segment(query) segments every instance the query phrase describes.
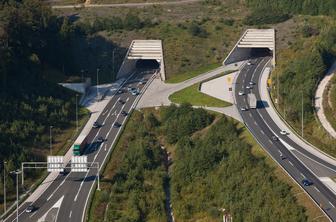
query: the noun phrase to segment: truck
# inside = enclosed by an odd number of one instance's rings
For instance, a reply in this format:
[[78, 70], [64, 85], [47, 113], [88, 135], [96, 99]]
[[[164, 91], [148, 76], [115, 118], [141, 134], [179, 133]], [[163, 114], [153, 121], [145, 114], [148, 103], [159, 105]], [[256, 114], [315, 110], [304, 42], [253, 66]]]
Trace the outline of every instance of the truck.
[[251, 93], [250, 92], [247, 96], [247, 101], [249, 105], [249, 108], [252, 109], [258, 108], [257, 107], [257, 100], [255, 94]]
[[75, 142], [73, 146], [73, 156], [78, 156], [82, 155], [85, 148], [87, 144], [87, 140], [86, 135], [79, 135]]

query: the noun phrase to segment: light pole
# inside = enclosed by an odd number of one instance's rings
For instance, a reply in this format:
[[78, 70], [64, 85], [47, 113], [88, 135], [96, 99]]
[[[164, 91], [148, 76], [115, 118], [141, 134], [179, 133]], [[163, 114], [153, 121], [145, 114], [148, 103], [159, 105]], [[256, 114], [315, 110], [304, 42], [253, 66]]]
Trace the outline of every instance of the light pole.
[[99, 72], [99, 68], [97, 68], [97, 100], [99, 98], [99, 94], [98, 87], [99, 83], [98, 82]]
[[4, 213], [6, 213], [6, 163], [8, 162], [4, 161], [3, 164], [4, 169], [3, 167], [3, 173], [4, 175], [3, 174], [4, 182]]
[[52, 125], [49, 127], [50, 131], [49, 129], [50, 133], [50, 155], [52, 155], [52, 130], [53, 126]]
[[114, 70], [115, 62], [114, 63], [115, 56], [115, 52], [116, 48], [114, 48], [112, 54], [112, 64], [113, 62], [112, 67], [112, 69], [113, 73], [112, 71], [113, 75], [116, 74], [114, 72], [115, 68]]
[[303, 139], [303, 135], [304, 131], [303, 133], [304, 129], [304, 117], [303, 102], [303, 89], [302, 91], [302, 99], [301, 97], [302, 101], [301, 106], [302, 111], [301, 109], [302, 119], [302, 125], [301, 128], [302, 126], [301, 132], [302, 130], [301, 134], [302, 132], [302, 137]]
[[17, 207], [16, 211], [16, 215], [17, 219], [16, 221], [18, 222], [19, 218], [19, 212], [18, 214], [19, 210], [18, 205], [19, 205], [18, 196], [19, 198], [18, 183], [18, 175], [22, 172], [19, 170], [15, 170], [17, 171], [12, 171], [9, 173], [17, 175], [16, 176], [16, 199], [17, 197], [16, 203], [16, 207]]
[[76, 130], [78, 133], [78, 100], [77, 102], [78, 98], [78, 94], [76, 94]]

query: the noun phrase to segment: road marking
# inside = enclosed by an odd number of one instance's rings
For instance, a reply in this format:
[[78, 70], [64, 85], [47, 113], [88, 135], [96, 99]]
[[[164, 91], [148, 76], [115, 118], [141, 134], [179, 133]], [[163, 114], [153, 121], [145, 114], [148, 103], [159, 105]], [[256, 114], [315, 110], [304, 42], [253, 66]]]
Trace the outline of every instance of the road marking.
[[35, 212], [29, 216], [30, 218], [34, 216], [37, 212], [37, 210], [35, 210]]
[[272, 145], [273, 143], [269, 138], [268, 140]]
[[70, 219], [72, 215], [72, 211], [70, 211], [69, 217]]
[[51, 198], [57, 191], [60, 187], [61, 186], [63, 185], [67, 178], [68, 176], [69, 178], [70, 172], [64, 179], [57, 187], [47, 199], [48, 202]]
[[254, 121], [254, 124], [257, 125], [256, 121]]
[[316, 187], [314, 187], [316, 191], [320, 192], [318, 188]]
[[329, 204], [334, 208], [336, 207], [329, 201]]
[[289, 164], [293, 166], [294, 167], [293, 163], [290, 161], [289, 160]]
[[108, 110], [107, 108], [103, 114], [102, 112], [102, 116], [104, 116], [108, 111]]
[[[76, 202], [79, 194], [81, 190], [83, 184], [87, 177], [89, 172], [91, 172], [89, 171], [91, 170], [87, 171], [84, 178], [81, 183], [76, 195], [74, 199], [75, 203]], [[112, 126], [109, 131], [107, 135], [106, 134], [106, 138], [108, 138], [111, 131], [112, 131], [114, 123], [117, 121], [117, 117], [112, 124]], [[119, 116], [126, 104], [126, 103], [129, 99], [129, 97], [128, 97], [119, 112], [118, 116]], [[98, 151], [94, 158], [92, 162], [96, 162], [95, 161], [97, 157], [99, 152]], [[117, 129], [120, 130], [120, 128]]]
[[305, 175], [302, 173], [300, 173], [303, 178], [305, 178]]
[[264, 136], [265, 134], [263, 130], [262, 129], [261, 132]]
[[252, 113], [251, 115], [250, 111], [248, 115], [252, 118]]

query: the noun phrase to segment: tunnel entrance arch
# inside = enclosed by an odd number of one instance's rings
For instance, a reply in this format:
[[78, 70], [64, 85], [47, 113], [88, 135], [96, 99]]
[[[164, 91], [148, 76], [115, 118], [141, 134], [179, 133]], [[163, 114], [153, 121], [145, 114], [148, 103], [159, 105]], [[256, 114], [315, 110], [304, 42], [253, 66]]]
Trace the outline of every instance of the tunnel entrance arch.
[[265, 56], [272, 56], [272, 64], [274, 67], [276, 62], [275, 51], [275, 29], [247, 29], [238, 41], [235, 46], [231, 51], [224, 61], [222, 65], [227, 65], [233, 63], [253, 58]]
[[118, 78], [126, 77], [127, 75], [131, 74], [134, 70], [138, 68], [142, 69], [157, 69], [160, 74], [161, 80], [166, 80], [165, 74], [164, 63], [163, 53], [162, 40], [133, 40], [128, 50], [124, 60], [118, 72], [117, 77]]

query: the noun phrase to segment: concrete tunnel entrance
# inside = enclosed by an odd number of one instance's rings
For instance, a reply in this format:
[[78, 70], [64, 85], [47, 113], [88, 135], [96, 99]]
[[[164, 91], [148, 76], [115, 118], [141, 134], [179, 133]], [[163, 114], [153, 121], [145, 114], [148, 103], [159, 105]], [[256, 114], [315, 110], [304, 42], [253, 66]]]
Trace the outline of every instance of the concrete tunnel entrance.
[[165, 71], [163, 53], [162, 44], [162, 40], [133, 40], [128, 50], [124, 60], [119, 70], [117, 75], [117, 79], [126, 77], [132, 73], [137, 69], [145, 69], [158, 70], [161, 80], [164, 81], [165, 79]]
[[223, 65], [227, 65], [233, 63], [254, 58], [269, 56], [273, 57], [272, 61], [272, 65], [275, 65], [275, 29], [247, 29], [226, 58], [223, 63]]

